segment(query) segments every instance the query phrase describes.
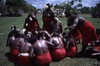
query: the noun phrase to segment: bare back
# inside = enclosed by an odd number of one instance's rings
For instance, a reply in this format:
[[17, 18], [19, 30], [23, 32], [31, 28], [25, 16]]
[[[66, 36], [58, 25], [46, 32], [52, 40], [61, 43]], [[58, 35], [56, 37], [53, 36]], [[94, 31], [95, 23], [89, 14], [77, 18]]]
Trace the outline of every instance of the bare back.
[[20, 53], [29, 53], [30, 52], [30, 48], [32, 48], [32, 45], [30, 43], [26, 42], [22, 42], [19, 46], [19, 49]]
[[49, 52], [48, 47], [46, 40], [41, 39], [39, 40], [38, 40], [33, 44], [34, 52], [36, 55], [48, 53], [46, 52]]
[[65, 47], [66, 49], [70, 49], [72, 47], [76, 46], [76, 40], [73, 36], [69, 36], [66, 38]]
[[17, 49], [19, 49], [19, 45], [25, 40], [22, 38], [16, 38], [15, 40], [11, 40], [11, 43], [9, 44], [10, 48]]
[[64, 45], [61, 38], [59, 37], [53, 37], [49, 40], [54, 44], [55, 48], [63, 48], [64, 46]]

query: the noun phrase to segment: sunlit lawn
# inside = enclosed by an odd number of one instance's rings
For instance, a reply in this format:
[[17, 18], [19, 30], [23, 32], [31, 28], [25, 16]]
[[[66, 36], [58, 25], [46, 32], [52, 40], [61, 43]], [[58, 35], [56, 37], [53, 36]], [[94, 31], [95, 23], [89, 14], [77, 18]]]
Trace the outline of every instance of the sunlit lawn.
[[[0, 17], [0, 66], [13, 66], [13, 63], [10, 63], [5, 56], [5, 53], [9, 52], [9, 47], [5, 47], [6, 42], [8, 33], [10, 32], [10, 26], [13, 25], [17, 25], [17, 27], [21, 29], [23, 26], [25, 19], [27, 16], [27, 14], [26, 14], [22, 17]], [[75, 57], [73, 58], [66, 58], [58, 62], [53, 62], [49, 65], [52, 66], [97, 66], [98, 63], [98, 66], [100, 66], [100, 61], [99, 60], [95, 58], [83, 57], [77, 58], [79, 57]], [[86, 14], [84, 15], [79, 15], [82, 16], [88, 20], [92, 22], [91, 23], [96, 27], [94, 28], [100, 28], [100, 18], [91, 18], [91, 16]], [[66, 25], [66, 19], [64, 18], [59, 18], [59, 21], [60, 19], [63, 27]], [[38, 16], [37, 17], [38, 21], [41, 27], [42, 27], [42, 23], [43, 25], [42, 20], [42, 19], [40, 15]], [[78, 51], [80, 51], [81, 47], [81, 43], [79, 46], [78, 44]]]

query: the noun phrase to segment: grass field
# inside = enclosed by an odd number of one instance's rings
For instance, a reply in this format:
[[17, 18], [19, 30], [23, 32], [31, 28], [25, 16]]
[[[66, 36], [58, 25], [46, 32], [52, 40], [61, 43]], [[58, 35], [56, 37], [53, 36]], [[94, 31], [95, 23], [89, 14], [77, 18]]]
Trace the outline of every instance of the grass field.
[[[10, 32], [10, 29], [11, 25], [17, 25], [18, 28], [22, 28], [26, 17], [27, 17], [27, 14], [22, 17], [0, 17], [0, 66], [14, 66], [13, 63], [10, 63], [5, 56], [5, 53], [9, 52], [9, 47], [5, 47], [6, 42], [8, 33]], [[100, 66], [100, 60], [97, 59], [99, 58], [93, 58], [85, 57], [81, 57], [67, 58], [66, 56], [66, 58], [58, 62], [53, 62], [49, 65], [52, 66]], [[95, 27], [96, 28], [100, 28], [100, 18], [92, 18], [90, 17], [92, 16], [88, 15], [84, 14], [86, 15], [79, 15], [85, 18], [90, 21], [91, 21], [91, 22]], [[66, 19], [64, 18], [59, 18], [59, 20], [61, 20], [63, 28], [66, 24]], [[38, 16], [37, 18], [41, 27], [42, 27], [42, 20], [41, 16]], [[81, 43], [79, 46], [78, 44], [78, 51], [80, 51], [81, 47]]]

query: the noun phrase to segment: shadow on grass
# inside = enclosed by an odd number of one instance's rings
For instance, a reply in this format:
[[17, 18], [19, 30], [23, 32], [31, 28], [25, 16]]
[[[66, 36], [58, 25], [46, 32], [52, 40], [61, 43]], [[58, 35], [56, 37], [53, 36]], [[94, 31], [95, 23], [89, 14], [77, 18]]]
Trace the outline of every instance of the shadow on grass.
[[98, 55], [90, 55], [94, 52], [91, 52], [91, 48], [90, 50], [88, 50], [84, 53], [79, 52], [79, 53], [76, 54], [75, 58], [86, 58], [97, 59], [99, 62], [100, 60], [100, 54]]
[[12, 53], [8, 52], [4, 54], [6, 55], [5, 56], [9, 62], [12, 62], [11, 58], [10, 60], [11, 54]]

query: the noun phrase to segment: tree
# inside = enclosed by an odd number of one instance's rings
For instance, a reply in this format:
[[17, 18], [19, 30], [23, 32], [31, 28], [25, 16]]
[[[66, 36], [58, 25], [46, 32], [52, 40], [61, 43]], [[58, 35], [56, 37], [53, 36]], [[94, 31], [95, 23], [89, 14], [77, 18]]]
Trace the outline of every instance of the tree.
[[6, 14], [7, 10], [6, 6], [5, 5], [4, 0], [0, 0], [0, 8], [1, 16], [4, 16]]
[[22, 0], [6, 0], [6, 5], [7, 5], [9, 9], [11, 9], [15, 12], [15, 16], [18, 16], [18, 11], [22, 9], [22, 7], [23, 7], [27, 4], [26, 1]]
[[10, 13], [14, 13], [14, 16], [20, 16], [20, 12], [19, 11], [23, 10], [25, 12], [35, 12], [36, 14], [37, 10], [34, 6], [33, 7], [30, 3], [29, 5], [25, 0], [6, 0], [6, 4], [8, 12]]
[[90, 13], [90, 7], [86, 7], [86, 6], [82, 8], [81, 7], [81, 12], [84, 13]]
[[91, 7], [91, 9], [92, 17], [96, 18], [99, 17], [100, 19], [100, 0], [96, 5], [95, 7]]

